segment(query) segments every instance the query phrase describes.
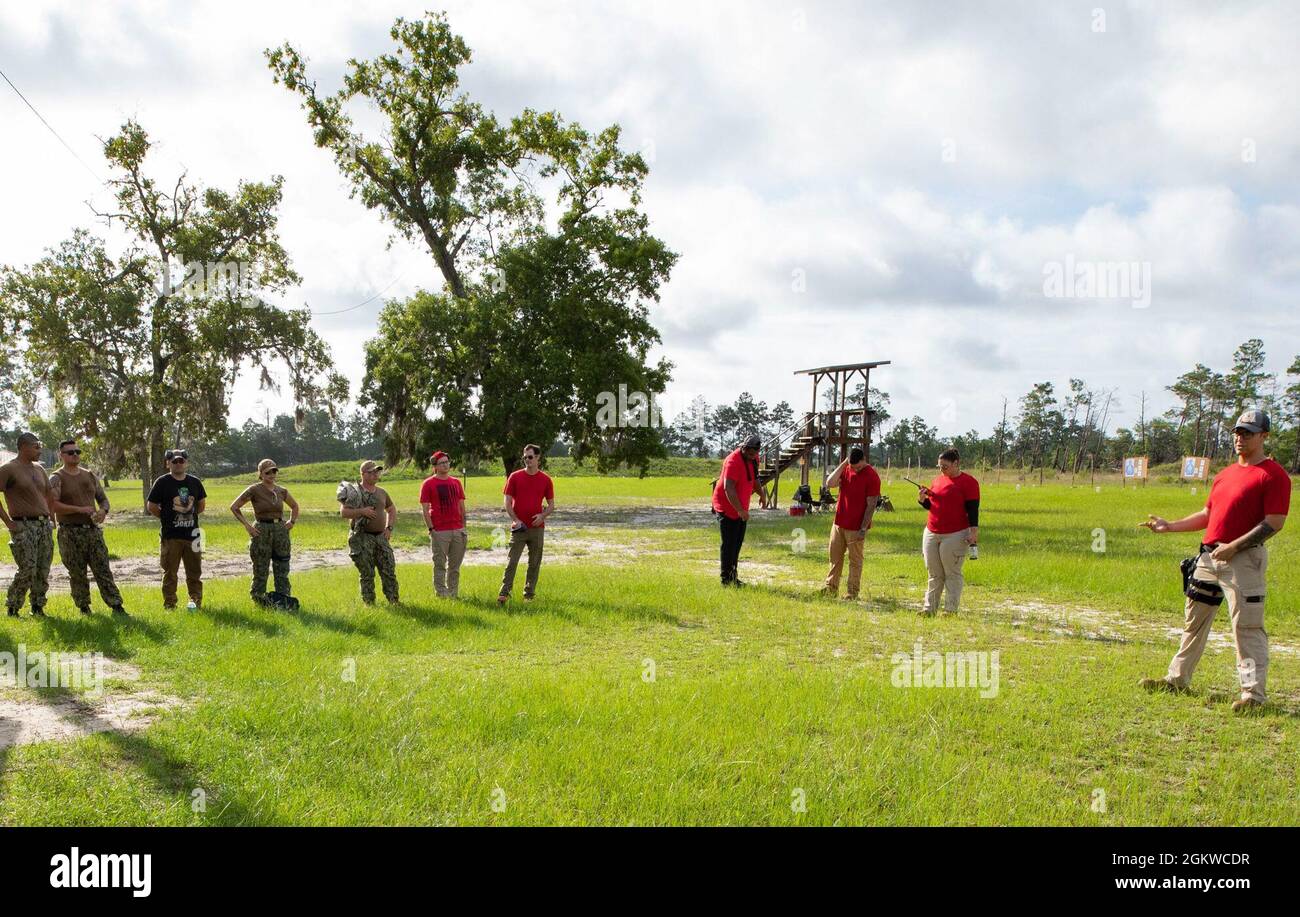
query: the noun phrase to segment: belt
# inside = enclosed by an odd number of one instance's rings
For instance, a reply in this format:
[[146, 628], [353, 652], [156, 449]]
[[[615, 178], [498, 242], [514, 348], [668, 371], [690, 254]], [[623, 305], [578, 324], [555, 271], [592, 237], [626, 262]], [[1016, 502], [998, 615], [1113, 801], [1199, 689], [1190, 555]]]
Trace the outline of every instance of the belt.
[[1217, 542], [1213, 543], [1204, 543], [1200, 545], [1200, 553], [1208, 553], [1213, 551], [1219, 547], [1220, 543]]
[[88, 527], [95, 528], [95, 524], [91, 522], [81, 523], [77, 523], [59, 522], [58, 524], [60, 528], [68, 527], [66, 528]]
[[257, 523], [263, 523], [270, 524], [274, 523], [278, 524], [284, 521], [281, 519], [256, 519]]
[[13, 516], [10, 518], [14, 521], [35, 521], [48, 520], [50, 516], [44, 515], [40, 515], [36, 516]]

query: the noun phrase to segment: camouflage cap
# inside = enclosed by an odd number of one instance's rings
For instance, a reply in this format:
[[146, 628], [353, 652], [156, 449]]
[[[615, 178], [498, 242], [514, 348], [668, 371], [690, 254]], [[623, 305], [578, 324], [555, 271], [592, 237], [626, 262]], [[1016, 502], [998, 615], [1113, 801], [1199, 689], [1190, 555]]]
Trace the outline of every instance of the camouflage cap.
[[1268, 416], [1264, 411], [1257, 409], [1251, 409], [1245, 411], [1238, 419], [1232, 430], [1243, 429], [1253, 434], [1270, 431], [1270, 421]]
[[278, 467], [272, 459], [267, 458], [260, 461], [257, 466], [258, 475], [263, 474], [270, 470], [278, 470]]
[[371, 471], [376, 472], [382, 471], [384, 466], [372, 460], [366, 460], [360, 464], [360, 472], [363, 474]]

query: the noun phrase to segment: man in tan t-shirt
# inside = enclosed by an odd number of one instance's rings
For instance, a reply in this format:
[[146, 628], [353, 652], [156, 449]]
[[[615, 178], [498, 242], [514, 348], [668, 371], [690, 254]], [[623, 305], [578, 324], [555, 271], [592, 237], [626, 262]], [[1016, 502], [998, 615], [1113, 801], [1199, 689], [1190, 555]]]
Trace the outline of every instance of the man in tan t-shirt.
[[18, 570], [7, 591], [6, 602], [8, 615], [17, 617], [30, 590], [32, 616], [43, 617], [48, 590], [53, 551], [53, 541], [49, 507], [47, 501], [48, 475], [38, 461], [42, 446], [38, 436], [25, 431], [17, 439], [17, 459], [0, 466], [0, 492], [4, 497], [5, 507], [0, 507], [0, 520], [10, 532], [10, 546]]
[[395, 569], [395, 560], [390, 541], [396, 518], [396, 509], [388, 493], [377, 485], [383, 466], [373, 461], [365, 461], [360, 465], [362, 507], [341, 506], [341, 517], [351, 520], [351, 532], [348, 541], [350, 555], [359, 572], [360, 587], [363, 603], [373, 604], [375, 600], [374, 575], [378, 572], [386, 599], [392, 604], [399, 604], [399, 592]]
[[58, 523], [58, 543], [61, 560], [68, 571], [73, 602], [82, 614], [91, 615], [91, 597], [87, 568], [92, 572], [102, 598], [116, 616], [126, 617], [121, 594], [116, 586], [101, 525], [107, 517], [111, 507], [104, 489], [93, 472], [80, 466], [81, 451], [75, 439], [60, 442], [59, 453], [62, 466], [50, 476], [47, 496], [50, 509], [55, 515]]

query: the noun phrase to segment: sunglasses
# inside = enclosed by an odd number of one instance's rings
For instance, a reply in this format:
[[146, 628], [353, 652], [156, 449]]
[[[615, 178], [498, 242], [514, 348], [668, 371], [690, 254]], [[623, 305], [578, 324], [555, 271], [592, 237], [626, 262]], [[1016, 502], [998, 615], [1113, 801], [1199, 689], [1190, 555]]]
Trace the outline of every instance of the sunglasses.
[[278, 474], [278, 468], [272, 468], [265, 471], [264, 474], [273, 475]]
[[67, 455], [73, 455], [78, 456], [82, 454], [81, 450], [77, 449], [66, 449], [68, 450], [63, 450], [62, 454]]
[[180, 456], [171, 458], [171, 463], [175, 464], [179, 463], [183, 463], [187, 461], [186, 457]]

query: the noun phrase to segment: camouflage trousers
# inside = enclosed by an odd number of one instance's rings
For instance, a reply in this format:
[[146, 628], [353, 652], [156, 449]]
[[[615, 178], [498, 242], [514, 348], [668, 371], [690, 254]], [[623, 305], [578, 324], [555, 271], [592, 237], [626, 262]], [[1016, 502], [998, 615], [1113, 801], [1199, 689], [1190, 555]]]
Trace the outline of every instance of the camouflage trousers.
[[59, 525], [57, 535], [58, 546], [62, 561], [68, 571], [73, 602], [79, 608], [89, 608], [92, 602], [87, 567], [93, 575], [102, 599], [111, 609], [122, 606], [122, 597], [116, 585], [109, 561], [108, 551], [102, 530], [97, 525]]
[[8, 587], [6, 603], [9, 611], [16, 611], [22, 607], [30, 590], [32, 610], [40, 610], [44, 608], [49, 587], [49, 576], [53, 553], [52, 525], [46, 520], [30, 520], [26, 521], [14, 521], [19, 531], [11, 533], [10, 546], [17, 568], [16, 575]]
[[381, 535], [360, 531], [353, 531], [348, 540], [350, 555], [359, 572], [361, 596], [364, 602], [371, 603], [375, 601], [374, 576], [378, 572], [386, 600], [395, 603], [399, 601], [399, 596], [395, 557], [390, 542]]
[[249, 551], [253, 566], [251, 593], [255, 599], [265, 595], [269, 569], [274, 573], [275, 591], [286, 596], [291, 594], [289, 577], [291, 548], [290, 533], [282, 522], [260, 522], [254, 523], [258, 533], [250, 540]]

